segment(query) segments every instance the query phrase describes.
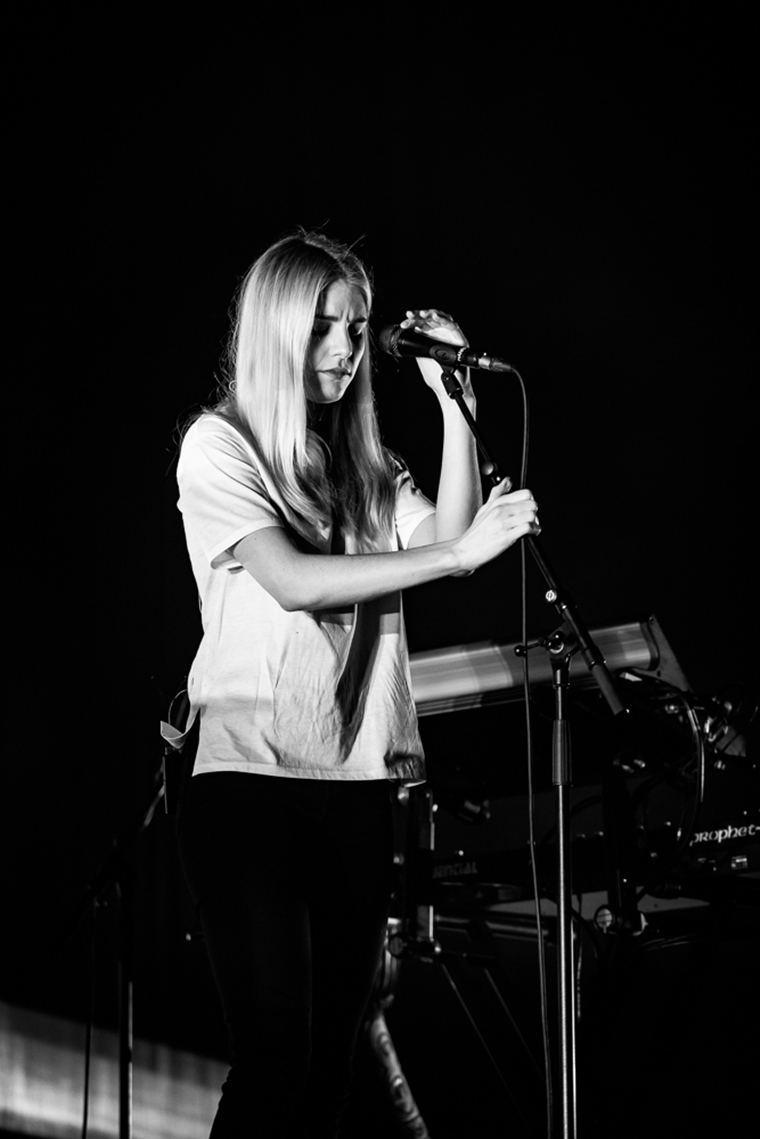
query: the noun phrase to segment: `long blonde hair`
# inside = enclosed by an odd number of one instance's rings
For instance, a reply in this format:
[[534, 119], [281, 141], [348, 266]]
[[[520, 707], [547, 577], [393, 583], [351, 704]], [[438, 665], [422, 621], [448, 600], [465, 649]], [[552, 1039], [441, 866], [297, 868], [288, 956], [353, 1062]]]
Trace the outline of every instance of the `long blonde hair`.
[[395, 492], [395, 461], [381, 443], [372, 389], [369, 345], [346, 393], [337, 403], [323, 406], [322, 439], [309, 428], [306, 371], [314, 323], [320, 300], [331, 285], [342, 281], [359, 291], [370, 311], [372, 295], [369, 275], [353, 251], [320, 233], [303, 231], [277, 241], [251, 266], [239, 290], [226, 372], [226, 392], [213, 411], [232, 421], [245, 435], [294, 516], [292, 523], [305, 535], [315, 523], [334, 524], [354, 535], [359, 549], [372, 550], [392, 531]]

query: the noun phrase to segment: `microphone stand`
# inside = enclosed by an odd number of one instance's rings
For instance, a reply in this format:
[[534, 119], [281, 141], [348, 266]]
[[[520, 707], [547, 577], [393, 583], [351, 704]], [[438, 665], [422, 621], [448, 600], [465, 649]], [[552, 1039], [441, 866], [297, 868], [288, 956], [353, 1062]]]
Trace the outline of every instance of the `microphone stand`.
[[[550, 650], [554, 680], [555, 708], [552, 750], [552, 783], [556, 789], [557, 821], [558, 1003], [558, 1037], [561, 1111], [559, 1136], [563, 1139], [576, 1139], [575, 971], [572, 932], [572, 898], [570, 820], [570, 794], [572, 786], [570, 752], [570, 728], [565, 709], [570, 658], [575, 651], [580, 651], [593, 678], [614, 716], [618, 716], [627, 712], [604, 660], [570, 597], [562, 587], [534, 536], [523, 538], [547, 584], [545, 600], [557, 609], [563, 621], [563, 628], [546, 641], [537, 642]], [[455, 400], [476, 442], [481, 459], [480, 470], [496, 486], [501, 480], [497, 466], [488, 453], [464, 397], [464, 393], [452, 367], [442, 367], [442, 380], [448, 396]], [[520, 655], [525, 655], [531, 646], [520, 646]]]

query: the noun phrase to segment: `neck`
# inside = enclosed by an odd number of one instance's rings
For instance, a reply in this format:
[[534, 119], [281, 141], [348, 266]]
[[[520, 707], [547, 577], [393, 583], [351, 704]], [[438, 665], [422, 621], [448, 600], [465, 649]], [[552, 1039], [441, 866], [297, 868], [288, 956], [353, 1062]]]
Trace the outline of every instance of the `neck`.
[[326, 405], [309, 401], [308, 406], [308, 427], [326, 441], [329, 433], [332, 418]]

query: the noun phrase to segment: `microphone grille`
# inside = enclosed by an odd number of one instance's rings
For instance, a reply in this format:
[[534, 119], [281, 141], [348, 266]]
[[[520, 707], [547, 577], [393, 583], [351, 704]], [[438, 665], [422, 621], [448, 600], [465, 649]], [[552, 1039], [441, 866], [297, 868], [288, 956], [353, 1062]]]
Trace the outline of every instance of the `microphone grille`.
[[401, 330], [399, 325], [387, 325], [381, 329], [378, 335], [378, 343], [381, 350], [391, 355], [398, 356], [398, 342]]

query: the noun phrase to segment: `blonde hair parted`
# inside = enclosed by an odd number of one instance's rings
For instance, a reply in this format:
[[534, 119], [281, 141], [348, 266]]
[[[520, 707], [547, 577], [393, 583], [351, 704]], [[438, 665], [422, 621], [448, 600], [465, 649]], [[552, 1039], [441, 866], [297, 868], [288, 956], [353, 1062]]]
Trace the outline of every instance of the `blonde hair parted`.
[[326, 525], [332, 522], [354, 536], [360, 549], [371, 550], [392, 529], [395, 494], [395, 461], [381, 443], [372, 389], [368, 344], [354, 378], [340, 402], [322, 407], [322, 439], [310, 430], [306, 378], [313, 328], [320, 300], [331, 285], [341, 281], [360, 292], [370, 313], [372, 294], [369, 277], [361, 261], [350, 249], [320, 233], [303, 231], [279, 240], [257, 259], [243, 280], [237, 299], [236, 316], [230, 345], [226, 395], [214, 411], [235, 423], [245, 434], [293, 515], [292, 524], [306, 536], [316, 522]]

